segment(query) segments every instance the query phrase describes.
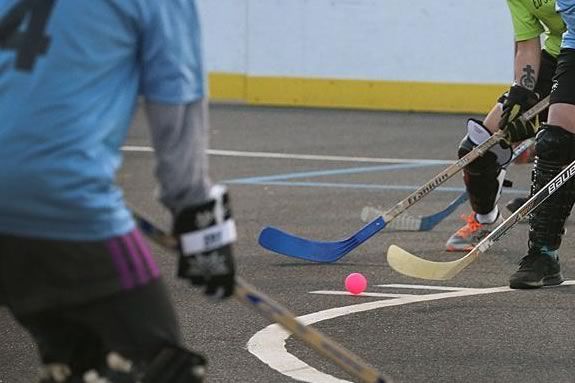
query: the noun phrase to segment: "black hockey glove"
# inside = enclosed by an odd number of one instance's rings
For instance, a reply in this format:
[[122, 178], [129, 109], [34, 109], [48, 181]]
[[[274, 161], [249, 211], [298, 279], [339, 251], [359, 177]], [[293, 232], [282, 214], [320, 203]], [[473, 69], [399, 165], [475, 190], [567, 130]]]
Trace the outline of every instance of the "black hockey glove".
[[212, 297], [219, 298], [229, 297], [233, 294], [235, 283], [234, 277], [235, 273], [233, 258], [232, 244], [236, 239], [236, 227], [231, 215], [230, 204], [228, 194], [223, 186], [214, 186], [211, 191], [210, 200], [202, 204], [186, 208], [175, 217], [173, 233], [179, 240], [179, 247], [178, 276], [189, 280], [194, 286], [205, 286], [205, 294]]
[[510, 89], [504, 102], [502, 116], [499, 126], [506, 134], [504, 141], [505, 144], [509, 145], [535, 136], [540, 126], [538, 115], [528, 121], [523, 122], [520, 116], [536, 104], [539, 100], [539, 96], [531, 90], [518, 85], [513, 85]]

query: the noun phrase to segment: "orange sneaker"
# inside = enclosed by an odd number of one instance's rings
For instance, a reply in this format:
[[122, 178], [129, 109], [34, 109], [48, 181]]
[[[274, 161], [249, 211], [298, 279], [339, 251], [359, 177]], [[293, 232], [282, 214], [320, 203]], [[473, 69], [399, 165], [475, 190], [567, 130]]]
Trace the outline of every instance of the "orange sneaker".
[[515, 164], [522, 164], [533, 163], [535, 158], [535, 150], [533, 146], [532, 146], [519, 155], [514, 161]]
[[446, 243], [446, 250], [449, 252], [467, 252], [471, 250], [495, 228], [501, 224], [504, 220], [500, 213], [497, 218], [493, 223], [487, 224], [482, 224], [477, 221], [475, 212], [472, 212], [468, 217], [462, 216], [462, 217], [466, 222], [466, 224], [450, 237]]

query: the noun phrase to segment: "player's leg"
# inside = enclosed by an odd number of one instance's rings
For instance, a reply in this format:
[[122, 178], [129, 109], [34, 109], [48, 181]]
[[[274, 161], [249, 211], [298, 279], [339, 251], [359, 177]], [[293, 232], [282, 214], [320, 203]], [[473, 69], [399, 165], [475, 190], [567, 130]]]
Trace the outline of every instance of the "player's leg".
[[[171, 301], [161, 280], [156, 278], [146, 284], [100, 300], [84, 306], [76, 312], [77, 317], [98, 334], [106, 351], [106, 367], [96, 373], [114, 383], [130, 383], [134, 382], [149, 383], [163, 382], [168, 383], [201, 383], [204, 379], [206, 362], [205, 357], [182, 348], [177, 322]], [[128, 234], [127, 246], [121, 246], [115, 250], [123, 253], [125, 259], [137, 259], [138, 255], [146, 261], [144, 267], [153, 270], [154, 266], [148, 246], [143, 240], [138, 230]]]
[[[157, 370], [159, 366], [175, 364], [186, 368], [175, 382], [201, 382], [201, 373], [205, 360], [200, 356], [181, 349], [174, 313], [167, 295], [159, 279], [159, 270], [137, 230], [127, 234], [104, 241], [76, 242], [0, 236], [0, 280], [5, 289], [5, 298], [14, 315], [29, 331], [38, 342], [45, 373], [43, 383], [65, 382], [70, 383], [82, 382], [86, 373], [92, 371], [91, 376], [112, 376], [111, 382], [130, 382], [134, 375], [144, 375], [147, 369]], [[134, 368], [128, 372], [121, 369], [127, 363], [109, 363], [127, 359]]]
[[[496, 226], [503, 221], [497, 205], [497, 201], [501, 192], [506, 171], [505, 164], [509, 159], [509, 152], [496, 145], [493, 149], [464, 168], [463, 175], [471, 206], [473, 211], [466, 219], [466, 224], [449, 238], [446, 244], [447, 251], [469, 251]], [[458, 152], [459, 159], [464, 156], [489, 137], [490, 133], [488, 126], [495, 127], [494, 121], [498, 120], [501, 113], [500, 103], [491, 110], [486, 119], [487, 126], [482, 122], [474, 120], [468, 120], [468, 133], [461, 142]]]
[[[575, 50], [563, 49], [559, 58], [554, 88], [551, 94], [551, 105], [549, 113], [548, 124], [544, 124], [537, 136], [536, 151], [536, 159], [532, 175], [532, 194], [541, 188], [560, 172], [564, 167], [575, 159]], [[570, 213], [575, 200], [575, 182], [569, 180], [531, 214], [530, 220], [529, 245], [528, 253], [522, 260], [518, 271], [511, 276], [509, 285], [513, 288], [534, 288], [543, 286], [560, 284], [563, 280], [560, 271], [558, 252], [564, 232], [565, 222]]]
[[105, 351], [102, 343], [98, 336], [82, 324], [71, 319], [61, 310], [55, 309], [41, 312], [15, 315], [20, 324], [29, 332], [38, 347], [42, 365], [40, 373], [40, 383], [78, 383], [83, 382], [83, 375], [89, 370], [105, 368]]
[[[511, 276], [509, 285], [513, 288], [532, 288], [562, 283], [558, 259], [558, 251], [564, 231], [565, 221], [569, 215], [575, 199], [575, 185], [571, 179], [560, 188], [534, 211], [530, 218], [529, 247], [528, 254], [522, 259], [519, 270]], [[537, 137], [536, 150], [536, 158], [532, 174], [532, 195], [543, 187], [574, 159], [575, 136], [559, 126], [544, 124]]]
[[115, 383], [128, 376], [137, 381], [148, 383], [162, 382], [169, 383], [202, 383], [205, 373], [206, 360], [200, 355], [189, 351], [181, 346], [178, 328], [170, 300], [161, 281], [156, 280], [146, 286], [107, 298], [84, 307], [76, 312], [77, 318], [83, 321], [99, 336], [106, 350], [106, 368], [98, 371], [99, 375]]
[[171, 305], [160, 281], [156, 280], [148, 285], [82, 305], [17, 316], [20, 322], [32, 335], [39, 347], [43, 365], [41, 383], [87, 383], [104, 381], [111, 383], [161, 382], [172, 383], [195, 383], [202, 382], [205, 371], [205, 359], [200, 355], [188, 351], [181, 347], [176, 322]]

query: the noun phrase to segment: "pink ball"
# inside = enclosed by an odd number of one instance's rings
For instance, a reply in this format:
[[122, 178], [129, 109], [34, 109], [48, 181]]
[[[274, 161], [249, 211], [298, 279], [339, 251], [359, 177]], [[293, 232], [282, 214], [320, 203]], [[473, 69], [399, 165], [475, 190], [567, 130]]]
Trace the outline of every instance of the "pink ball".
[[346, 277], [345, 282], [345, 287], [349, 293], [356, 295], [360, 294], [366, 290], [367, 286], [367, 279], [360, 273], [351, 273]]

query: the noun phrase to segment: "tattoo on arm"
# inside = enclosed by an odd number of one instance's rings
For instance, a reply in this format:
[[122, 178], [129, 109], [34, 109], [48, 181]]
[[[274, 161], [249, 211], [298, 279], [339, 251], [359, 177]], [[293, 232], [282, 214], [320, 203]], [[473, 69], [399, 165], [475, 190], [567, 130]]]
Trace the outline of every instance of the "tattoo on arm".
[[522, 71], [523, 75], [521, 76], [519, 85], [520, 85], [528, 89], [533, 90], [535, 87], [536, 82], [535, 75], [535, 71], [532, 66], [528, 64], [523, 67]]

